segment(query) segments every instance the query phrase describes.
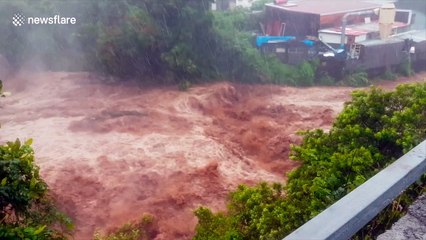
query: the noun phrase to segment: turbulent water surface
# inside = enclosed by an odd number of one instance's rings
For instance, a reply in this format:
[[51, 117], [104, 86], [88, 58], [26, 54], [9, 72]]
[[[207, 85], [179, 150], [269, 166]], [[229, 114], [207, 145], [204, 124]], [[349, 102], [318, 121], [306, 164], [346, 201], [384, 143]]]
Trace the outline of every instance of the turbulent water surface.
[[[4, 82], [6, 90], [12, 92], [12, 96], [0, 99], [1, 122], [0, 141], [33, 138], [37, 164], [41, 167], [42, 176], [47, 181], [61, 208], [75, 220], [76, 230], [75, 239], [91, 239], [95, 230], [106, 231], [150, 212], [157, 220], [157, 239], [190, 239], [197, 221], [192, 211], [200, 205], [206, 205], [216, 210], [224, 209], [227, 193], [241, 183], [253, 184], [259, 181], [283, 181], [287, 172], [298, 164], [288, 159], [289, 144], [301, 140], [295, 133], [299, 129], [329, 128], [335, 116], [343, 108], [343, 102], [349, 99], [352, 88], [342, 87], [325, 87], [297, 88], [266, 85], [237, 85], [224, 82], [193, 87], [187, 92], [179, 92], [173, 87], [147, 88], [142, 85], [130, 82], [107, 84], [94, 75], [85, 73], [47, 72], [37, 73], [23, 73]], [[425, 81], [425, 74], [410, 79], [384, 83], [384, 87], [391, 88], [402, 81]]]

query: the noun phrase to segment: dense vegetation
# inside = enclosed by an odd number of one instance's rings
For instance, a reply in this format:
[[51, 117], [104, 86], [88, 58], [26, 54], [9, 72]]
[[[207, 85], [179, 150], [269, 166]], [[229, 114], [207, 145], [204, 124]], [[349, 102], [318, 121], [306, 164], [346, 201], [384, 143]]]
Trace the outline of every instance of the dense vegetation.
[[258, 27], [258, 23], [263, 15], [253, 15], [249, 11], [240, 9], [230, 12], [214, 12], [209, 11], [211, 1], [146, 1], [122, 1], [106, 4], [101, 1], [88, 8], [97, 10], [93, 13], [95, 21], [87, 25], [79, 31], [79, 40], [87, 47], [83, 48], [87, 58], [95, 68], [109, 74], [121, 77], [136, 77], [142, 80], [166, 83], [207, 81], [217, 79], [226, 79], [245, 82], [265, 82], [284, 83], [294, 85], [313, 85], [313, 77], [305, 79], [307, 62], [304, 69], [285, 65], [272, 56], [263, 56], [254, 46], [254, 33]]
[[0, 147], [0, 239], [10, 240], [21, 239], [41, 240], [44, 239], [65, 239], [67, 232], [72, 229], [72, 225], [69, 219], [55, 208], [51, 199], [48, 195], [48, 189], [46, 183], [41, 179], [38, 168], [34, 163], [34, 154], [30, 145], [32, 140], [29, 140], [23, 144], [18, 140], [14, 142], [10, 142]]
[[[355, 188], [426, 138], [426, 83], [421, 84], [401, 85], [393, 93], [374, 88], [369, 91], [355, 91], [350, 102], [346, 104], [344, 110], [338, 117], [330, 131], [326, 132], [320, 129], [303, 132], [304, 140], [300, 145], [292, 147], [291, 158], [302, 162], [302, 166], [293, 171], [288, 177], [287, 185], [262, 183], [254, 187], [242, 185], [230, 195], [227, 213], [212, 213], [208, 208], [200, 207], [195, 213], [199, 220], [195, 239], [280, 239], [294, 230]], [[380, 215], [359, 233], [359, 237], [373, 236], [402, 214], [412, 199], [425, 189], [425, 178], [396, 200]]]
[[[140, 1], [132, 0], [114, 1], [106, 0], [77, 2], [44, 0], [40, 2], [26, 0], [17, 2], [0, 2], [0, 9], [0, 47], [0, 54], [6, 57], [15, 68], [33, 66], [55, 70], [83, 70], [96, 71], [124, 79], [129, 77], [156, 83], [181, 83], [225, 79], [244, 82], [265, 82], [295, 85], [314, 85], [316, 64], [303, 63], [300, 67], [284, 65], [273, 56], [262, 55], [254, 45], [254, 33], [258, 31], [262, 13], [253, 14], [248, 10], [238, 9], [231, 12], [210, 12], [211, 0], [166, 0], [162, 1], [146, 0]], [[10, 24], [11, 13], [22, 13], [27, 16], [50, 16], [54, 13], [61, 13], [61, 16], [74, 16], [79, 20], [77, 25], [24, 26], [16, 27]], [[260, 9], [265, 0], [253, 6]]]

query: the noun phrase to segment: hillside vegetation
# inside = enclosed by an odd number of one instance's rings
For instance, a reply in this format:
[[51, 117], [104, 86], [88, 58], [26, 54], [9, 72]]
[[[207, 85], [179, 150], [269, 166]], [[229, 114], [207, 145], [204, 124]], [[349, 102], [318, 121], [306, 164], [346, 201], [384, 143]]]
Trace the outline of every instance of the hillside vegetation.
[[[255, 33], [259, 28], [258, 22], [263, 18], [263, 14], [254, 15], [248, 10], [239, 9], [228, 12], [210, 12], [211, 0], [169, 0], [159, 1], [149, 0], [137, 1], [133, 0], [113, 1], [106, 0], [77, 2], [44, 0], [43, 3], [26, 0], [17, 2], [0, 2], [0, 53], [6, 57], [14, 68], [18, 69], [27, 66], [34, 66], [51, 70], [74, 70], [97, 71], [120, 79], [133, 78], [152, 83], [180, 83], [186, 85], [191, 82], [196, 82], [227, 79], [242, 82], [275, 83], [293, 85], [314, 85], [316, 64], [306, 62], [300, 66], [291, 66], [283, 64], [275, 57], [261, 54], [254, 45]], [[49, 16], [53, 13], [59, 13], [63, 16], [74, 16], [77, 20], [77, 25], [43, 26], [28, 26], [16, 27], [10, 24], [11, 13], [21, 13], [27, 16]]]

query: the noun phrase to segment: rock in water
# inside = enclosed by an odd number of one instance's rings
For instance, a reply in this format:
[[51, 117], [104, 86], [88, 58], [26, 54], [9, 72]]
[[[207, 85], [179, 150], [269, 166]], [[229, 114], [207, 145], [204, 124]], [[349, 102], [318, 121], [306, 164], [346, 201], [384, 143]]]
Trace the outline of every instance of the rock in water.
[[1, 93], [0, 94], [1, 97], [6, 97], [11, 96], [11, 92], [3, 92]]

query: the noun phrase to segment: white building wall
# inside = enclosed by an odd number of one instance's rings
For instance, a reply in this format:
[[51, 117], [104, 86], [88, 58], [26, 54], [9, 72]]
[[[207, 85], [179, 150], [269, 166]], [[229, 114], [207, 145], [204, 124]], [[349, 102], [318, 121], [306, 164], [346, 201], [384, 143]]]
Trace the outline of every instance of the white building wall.
[[247, 8], [251, 7], [252, 3], [256, 0], [236, 0], [236, 6], [247, 7]]
[[[254, 1], [257, 1], [255, 0], [226, 0], [229, 1], [229, 8], [231, 9], [237, 7], [243, 7], [247, 8], [251, 7]], [[211, 7], [213, 11], [214, 10], [218, 10], [218, 7], [217, 0], [215, 0]]]

